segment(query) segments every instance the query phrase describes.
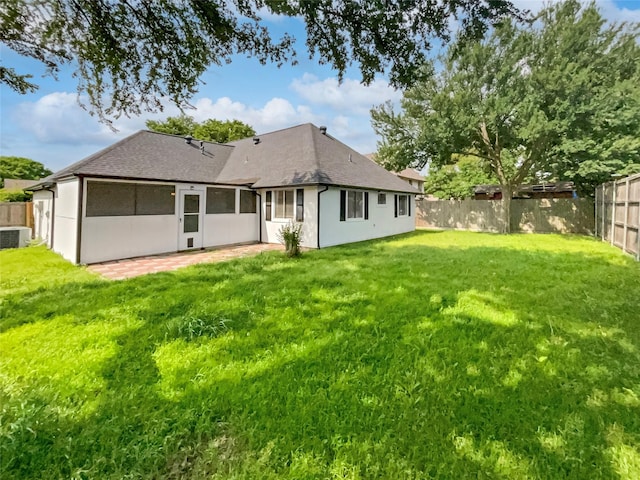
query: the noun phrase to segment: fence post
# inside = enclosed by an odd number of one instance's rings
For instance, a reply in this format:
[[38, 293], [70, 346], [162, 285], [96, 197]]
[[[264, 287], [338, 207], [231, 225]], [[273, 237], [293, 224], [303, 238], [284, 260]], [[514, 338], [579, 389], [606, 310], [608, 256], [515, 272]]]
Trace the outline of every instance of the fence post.
[[629, 187], [630, 189], [629, 177], [627, 177], [625, 183], [626, 189], [625, 202], [624, 213], [623, 236], [623, 244], [622, 248], [626, 253], [627, 249], [627, 243], [628, 221], [629, 195]]
[[617, 184], [614, 180], [612, 187], [613, 187], [612, 196], [612, 213], [611, 224], [610, 239], [610, 243], [613, 247], [615, 236], [615, 225], [616, 211], [617, 189]]
[[34, 230], [34, 221], [33, 202], [26, 202], [25, 207], [25, 225], [30, 228], [31, 228], [32, 234], [33, 236]]

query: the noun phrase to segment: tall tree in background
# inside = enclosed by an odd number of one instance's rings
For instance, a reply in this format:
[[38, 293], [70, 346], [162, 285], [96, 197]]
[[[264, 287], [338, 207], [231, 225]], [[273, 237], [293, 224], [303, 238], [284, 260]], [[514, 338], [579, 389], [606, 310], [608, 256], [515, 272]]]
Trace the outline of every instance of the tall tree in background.
[[163, 121], [148, 120], [146, 123], [147, 128], [157, 132], [183, 136], [190, 135], [199, 140], [210, 141], [220, 143], [225, 143], [249, 137], [255, 135], [254, 129], [249, 125], [237, 120], [228, 120], [224, 121], [213, 119], [209, 119], [201, 123], [196, 122], [193, 117], [184, 114], [176, 117], [169, 117]]
[[0, 179], [25, 179], [36, 180], [52, 174], [53, 172], [45, 167], [42, 163], [24, 157], [8, 156], [0, 156]]
[[504, 229], [508, 232], [511, 196], [516, 186], [535, 173], [561, 180], [575, 180], [583, 193], [593, 194], [594, 186], [616, 172], [632, 170], [640, 152], [640, 48], [638, 44], [638, 25], [607, 24], [594, 4], [583, 6], [576, 0], [570, 0], [544, 9], [534, 24], [520, 25], [509, 19], [498, 26], [483, 41], [452, 44], [441, 58], [442, 69], [437, 71], [433, 62], [423, 67], [429, 75], [404, 93], [401, 113], [395, 113], [390, 103], [372, 109], [373, 127], [381, 137], [378, 154], [381, 162], [395, 170], [411, 166], [420, 168], [429, 162], [437, 168], [455, 162], [454, 154], [473, 155], [489, 168], [501, 184], [504, 202]]
[[[106, 123], [120, 115], [135, 115], [162, 110], [162, 102], [165, 98], [182, 108], [197, 91], [201, 75], [211, 66], [228, 64], [234, 55], [242, 54], [279, 65], [289, 61], [295, 62], [294, 39], [287, 33], [275, 41], [260, 16], [262, 12], [302, 19], [306, 30], [306, 44], [310, 58], [316, 57], [320, 63], [331, 65], [342, 79], [348, 66], [354, 63], [359, 67], [365, 84], [371, 82], [377, 73], [387, 72], [393, 85], [407, 85], [413, 82], [419, 64], [435, 38], [448, 40], [450, 20], [456, 18], [467, 37], [476, 37], [505, 15], [519, 15], [509, 0], [442, 0], [436, 3], [419, 0], [393, 0], [382, 2], [355, 0], [211, 0], [158, 1], [96, 0], [4, 0], [0, 13], [0, 41], [19, 54], [42, 62], [53, 75], [63, 66], [70, 64], [75, 67], [79, 93], [86, 96], [89, 110]], [[30, 73], [19, 72], [13, 67], [0, 64], [0, 82], [19, 92], [34, 91], [37, 87]]]

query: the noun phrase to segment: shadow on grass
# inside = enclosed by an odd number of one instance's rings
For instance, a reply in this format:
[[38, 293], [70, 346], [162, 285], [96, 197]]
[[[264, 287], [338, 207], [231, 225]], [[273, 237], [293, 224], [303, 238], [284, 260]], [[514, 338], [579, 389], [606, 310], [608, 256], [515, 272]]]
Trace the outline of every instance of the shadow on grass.
[[430, 242], [436, 235], [420, 232], [398, 238], [312, 252], [293, 262], [271, 255], [116, 282], [73, 283], [6, 299], [3, 327], [13, 346], [3, 384], [3, 474], [21, 478], [94, 477], [201, 478], [233, 476], [243, 478], [412, 478], [417, 477], [558, 478], [633, 478], [640, 467], [640, 335], [638, 309], [640, 271], [632, 261], [587, 249], [584, 242], [560, 239], [561, 247], [522, 247], [534, 237], [505, 240], [488, 235], [466, 236], [455, 246]]

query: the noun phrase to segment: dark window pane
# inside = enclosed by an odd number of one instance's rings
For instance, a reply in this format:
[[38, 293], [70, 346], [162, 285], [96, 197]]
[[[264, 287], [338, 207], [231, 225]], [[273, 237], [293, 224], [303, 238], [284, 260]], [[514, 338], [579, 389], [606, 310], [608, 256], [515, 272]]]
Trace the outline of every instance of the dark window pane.
[[386, 194], [384, 193], [379, 193], [378, 196], [378, 205], [385, 205], [386, 203]]
[[257, 213], [256, 204], [256, 194], [254, 191], [240, 190], [240, 213]]
[[86, 217], [103, 216], [129, 216], [135, 214], [135, 205], [136, 185], [131, 183], [101, 182], [87, 181], [86, 204]]
[[206, 212], [208, 214], [216, 214], [235, 213], [235, 189], [209, 187], [207, 189]]
[[364, 193], [360, 191], [348, 191], [347, 198], [347, 217], [353, 219], [359, 218], [363, 218], [364, 204]]
[[137, 184], [136, 189], [136, 215], [175, 215], [175, 187], [168, 185]]
[[399, 202], [399, 206], [398, 211], [399, 209], [399, 215], [402, 216], [407, 215], [407, 196], [405, 195], [400, 195], [398, 198]]
[[183, 232], [186, 233], [194, 232], [198, 232], [199, 216], [200, 215], [186, 214], [183, 221]]
[[271, 221], [272, 217], [272, 191], [267, 191], [266, 194], [266, 206], [265, 208], [266, 212], [265, 217], [266, 221]]
[[199, 203], [200, 199], [200, 195], [195, 195], [186, 194], [184, 197], [184, 206], [183, 213], [199, 213], [200, 209]]

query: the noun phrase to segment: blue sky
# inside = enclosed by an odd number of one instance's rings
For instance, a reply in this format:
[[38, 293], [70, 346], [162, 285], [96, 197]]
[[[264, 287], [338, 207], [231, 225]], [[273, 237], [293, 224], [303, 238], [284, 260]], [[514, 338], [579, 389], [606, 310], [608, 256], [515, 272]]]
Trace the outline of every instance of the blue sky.
[[[361, 85], [358, 68], [350, 68], [342, 84], [338, 85], [336, 74], [331, 68], [309, 59], [304, 44], [304, 31], [299, 20], [270, 18], [272, 31], [287, 30], [298, 39], [298, 65], [278, 68], [273, 65], [262, 66], [254, 59], [235, 57], [230, 65], [210, 68], [202, 78], [205, 83], [191, 103], [198, 108], [187, 112], [200, 121], [210, 118], [225, 119], [236, 118], [252, 125], [260, 133], [307, 122], [328, 126], [329, 133], [362, 153], [375, 152], [377, 139], [370, 125], [369, 108], [389, 100], [398, 102], [402, 93], [393, 90], [382, 76], [367, 87]], [[123, 119], [115, 123], [117, 133], [101, 124], [78, 105], [75, 80], [71, 66], [60, 73], [58, 80], [42, 76], [45, 70], [36, 62], [24, 59], [2, 46], [0, 50], [3, 64], [33, 74], [41, 89], [32, 94], [20, 95], [0, 86], [0, 154], [28, 157], [43, 163], [54, 171], [83, 158], [144, 127], [146, 119], [161, 119], [180, 112], [168, 103], [163, 113]], [[598, 0], [598, 4], [605, 17], [614, 20], [640, 21], [640, 0]], [[537, 0], [513, 0], [517, 6], [535, 11], [544, 3]]]

